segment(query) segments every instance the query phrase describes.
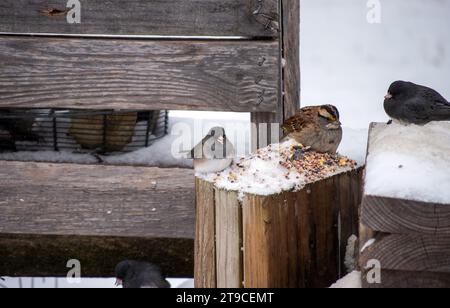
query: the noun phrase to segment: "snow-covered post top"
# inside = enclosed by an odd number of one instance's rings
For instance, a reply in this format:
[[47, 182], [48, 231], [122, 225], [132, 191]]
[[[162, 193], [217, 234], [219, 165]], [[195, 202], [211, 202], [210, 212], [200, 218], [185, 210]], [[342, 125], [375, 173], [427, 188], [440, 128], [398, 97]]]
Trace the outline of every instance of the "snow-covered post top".
[[365, 193], [369, 195], [433, 203], [450, 204], [450, 122], [435, 122], [424, 126], [411, 125], [405, 126], [398, 124], [372, 124], [367, 160]]

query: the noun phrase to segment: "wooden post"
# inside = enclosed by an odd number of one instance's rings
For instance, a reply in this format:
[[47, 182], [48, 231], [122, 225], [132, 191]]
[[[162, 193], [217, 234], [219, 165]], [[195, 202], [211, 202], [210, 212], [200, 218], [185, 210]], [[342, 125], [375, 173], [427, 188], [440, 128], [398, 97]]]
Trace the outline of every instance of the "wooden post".
[[[219, 190], [210, 183], [197, 179], [197, 213], [203, 213], [207, 211], [216, 213], [209, 216], [209, 221], [197, 220], [197, 228], [208, 234], [197, 234], [196, 243], [196, 261], [201, 263], [197, 265], [196, 286], [204, 286], [205, 277], [216, 277], [217, 287], [271, 288], [276, 287], [328, 287], [346, 273], [343, 267], [345, 252], [342, 246], [350, 236], [358, 233], [358, 212], [361, 199], [362, 169], [340, 174], [310, 185], [297, 192], [288, 192], [277, 195], [265, 196], [246, 195], [240, 200], [237, 193]], [[339, 228], [342, 222], [348, 224], [349, 228]], [[217, 261], [211, 265], [211, 261], [205, 262], [205, 256], [209, 261], [214, 259], [213, 254]], [[200, 201], [214, 198], [213, 203]], [[214, 245], [208, 239], [216, 237]], [[216, 228], [211, 228], [211, 223], [215, 223]]]
[[[361, 212], [361, 228], [363, 237], [360, 245], [365, 248], [360, 254], [360, 263], [363, 273], [362, 285], [366, 288], [416, 288], [439, 287], [450, 287], [450, 204], [440, 204], [376, 196], [364, 193]], [[374, 268], [366, 268], [370, 261], [377, 261], [381, 267], [381, 283], [374, 283], [367, 279]], [[369, 134], [369, 143], [368, 152], [370, 153], [374, 145], [371, 141], [375, 129], [385, 124], [372, 124]], [[370, 239], [371, 245], [367, 244]]]
[[[252, 133], [253, 137], [253, 150], [278, 142], [272, 138], [276, 133], [281, 134], [281, 130], [274, 132], [271, 128], [272, 123], [281, 125], [284, 121], [294, 115], [300, 107], [300, 56], [299, 52], [300, 46], [300, 0], [279, 0], [279, 35], [278, 39], [279, 45], [279, 73], [278, 106], [275, 112], [270, 113], [266, 112], [253, 112], [251, 118], [254, 128]], [[260, 130], [267, 130], [269, 133], [262, 132]], [[261, 124], [267, 124], [262, 127]]]

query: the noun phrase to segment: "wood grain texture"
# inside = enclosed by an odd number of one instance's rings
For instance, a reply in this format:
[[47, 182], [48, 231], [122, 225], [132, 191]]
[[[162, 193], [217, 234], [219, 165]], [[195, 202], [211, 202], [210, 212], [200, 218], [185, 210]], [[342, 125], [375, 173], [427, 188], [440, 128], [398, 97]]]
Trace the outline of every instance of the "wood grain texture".
[[194, 238], [115, 237], [105, 236], [42, 235], [0, 234], [0, 275], [15, 277], [66, 277], [68, 270], [65, 266], [70, 259], [78, 259], [81, 263], [82, 277], [91, 278], [103, 277], [107, 278], [114, 277], [115, 266], [120, 262], [127, 259], [147, 261], [158, 264], [169, 277], [183, 277], [188, 278], [193, 277], [194, 263]]
[[444, 235], [450, 235], [450, 206], [442, 204], [434, 204], [416, 201], [395, 199], [391, 198], [365, 195], [363, 199], [362, 208], [362, 223], [374, 230], [386, 233], [409, 234], [423, 234], [434, 235], [439, 234]]
[[390, 234], [388, 235], [380, 235], [376, 237], [376, 243], [365, 249], [361, 256], [361, 264], [368, 264], [368, 261], [374, 259], [380, 261], [382, 269], [389, 270], [427, 272], [441, 272], [450, 273], [450, 236], [436, 236], [400, 235]]
[[195, 249], [195, 288], [216, 288], [217, 284], [216, 271], [216, 255], [215, 222], [215, 192], [213, 184], [196, 178], [196, 226]]
[[[342, 269], [345, 253], [342, 247], [342, 238], [345, 242], [351, 235], [357, 233], [358, 219], [358, 208], [360, 203], [362, 170], [360, 169], [309, 185], [299, 192], [265, 197], [247, 195], [243, 202], [244, 273], [245, 287], [265, 288], [280, 287], [301, 287], [305, 288], [328, 287], [345, 273]], [[339, 218], [351, 226], [339, 229]]]
[[[274, 37], [278, 35], [279, 26], [277, 22], [279, 13], [277, 4], [278, 0], [266, 0], [262, 1], [254, 0], [159, 0], [111, 0], [107, 1], [97, 0], [81, 1], [81, 24], [69, 24], [66, 20], [66, 6], [67, 0], [2, 0], [0, 4], [0, 32], [19, 33], [49, 33], [72, 34], [140, 35], [189, 36], [237, 36], [260, 37]], [[50, 14], [51, 10], [59, 10], [61, 14]]]
[[242, 262], [242, 211], [240, 203], [238, 201], [238, 197], [236, 192], [229, 192], [221, 190], [216, 190], [215, 194], [216, 216], [216, 253], [217, 283], [217, 288], [241, 288], [243, 283]]
[[381, 275], [382, 279], [381, 284], [371, 284], [367, 283], [367, 280], [363, 273], [363, 279], [362, 288], [380, 288], [413, 289], [418, 288], [422, 289], [443, 288], [450, 288], [450, 273], [439, 273], [408, 271], [400, 271], [382, 270]]
[[184, 169], [161, 169], [157, 168], [108, 166], [11, 162], [0, 161], [0, 234], [70, 235], [77, 236], [102, 236], [172, 238], [194, 239], [194, 174], [192, 170]]
[[279, 50], [277, 41], [216, 41], [212, 42], [198, 41], [165, 41], [76, 39], [12, 37], [0, 37], [0, 107], [104, 109], [179, 109], [244, 112], [276, 112], [278, 104], [278, 92]]
[[294, 115], [300, 107], [300, 25], [300, 0], [281, 0], [282, 36], [282, 54], [284, 61], [284, 65], [282, 68], [284, 98], [283, 99], [283, 113], [284, 119], [288, 119]]

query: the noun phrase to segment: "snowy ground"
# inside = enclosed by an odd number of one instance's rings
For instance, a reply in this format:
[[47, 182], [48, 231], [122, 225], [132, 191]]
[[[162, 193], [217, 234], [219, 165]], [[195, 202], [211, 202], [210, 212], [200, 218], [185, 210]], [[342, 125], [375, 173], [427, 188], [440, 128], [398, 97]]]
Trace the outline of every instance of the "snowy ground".
[[[74, 283], [69, 281], [65, 278], [28, 278], [24, 277], [20, 278], [15, 278], [5, 277], [5, 281], [0, 280], [0, 289], [3, 288], [122, 288], [115, 286], [115, 278], [99, 279], [101, 278], [93, 279], [82, 279], [81, 282]], [[169, 279], [172, 288], [193, 288], [193, 280], [179, 279]]]
[[355, 271], [354, 271], [341, 279], [331, 286], [330, 288], [339, 289], [355, 289], [362, 288], [361, 277], [361, 272]]

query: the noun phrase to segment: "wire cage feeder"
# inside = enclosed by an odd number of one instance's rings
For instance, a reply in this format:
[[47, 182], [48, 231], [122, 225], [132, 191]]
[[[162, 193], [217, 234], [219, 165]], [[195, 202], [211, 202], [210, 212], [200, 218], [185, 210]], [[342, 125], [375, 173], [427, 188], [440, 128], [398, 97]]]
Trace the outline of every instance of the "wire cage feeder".
[[6, 109], [0, 111], [0, 151], [71, 151], [77, 153], [119, 154], [133, 151], [150, 146], [157, 140], [165, 136], [168, 130], [168, 111], [112, 111], [108, 110], [100, 111], [45, 109]]

